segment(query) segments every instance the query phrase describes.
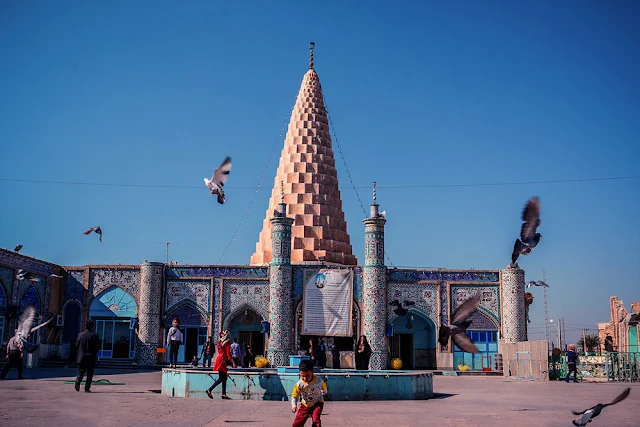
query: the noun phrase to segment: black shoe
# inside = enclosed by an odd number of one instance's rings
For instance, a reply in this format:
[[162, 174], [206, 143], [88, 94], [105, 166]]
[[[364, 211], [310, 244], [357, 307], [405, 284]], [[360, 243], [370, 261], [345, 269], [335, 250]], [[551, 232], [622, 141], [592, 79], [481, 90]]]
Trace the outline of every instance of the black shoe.
[[83, 390], [86, 392], [84, 393], [91, 393], [91, 391], [92, 390], [88, 389]]
[[226, 395], [222, 395], [221, 397], [222, 399], [226, 399], [231, 400], [231, 398]]
[[213, 399], [213, 398], [212, 394], [210, 390], [206, 390], [206, 392], [207, 396], [211, 399]]
[[80, 390], [80, 385], [77, 381], [75, 384], [75, 389], [78, 393]]

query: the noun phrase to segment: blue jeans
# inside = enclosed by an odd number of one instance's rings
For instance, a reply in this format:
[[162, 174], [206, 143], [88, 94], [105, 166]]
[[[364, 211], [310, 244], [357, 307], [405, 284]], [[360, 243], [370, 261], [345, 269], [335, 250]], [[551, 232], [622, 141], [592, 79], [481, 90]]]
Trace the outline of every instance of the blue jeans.
[[170, 364], [177, 365], [177, 360], [180, 343], [179, 341], [171, 341], [170, 344]]
[[203, 359], [202, 366], [204, 369], [205, 365], [210, 368], [211, 367], [212, 355], [203, 355]]
[[567, 382], [569, 382], [569, 378], [571, 374], [572, 371], [573, 373], [574, 382], [577, 382], [577, 373], [576, 364], [568, 364], [568, 371], [565, 380]]

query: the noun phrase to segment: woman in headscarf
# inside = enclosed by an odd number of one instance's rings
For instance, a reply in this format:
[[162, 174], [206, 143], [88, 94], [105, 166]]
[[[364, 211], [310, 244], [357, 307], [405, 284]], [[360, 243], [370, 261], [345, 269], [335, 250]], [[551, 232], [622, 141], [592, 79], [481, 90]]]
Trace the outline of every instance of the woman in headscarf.
[[219, 334], [220, 337], [216, 346], [218, 354], [216, 358], [213, 370], [219, 372], [219, 377], [206, 392], [209, 398], [213, 399], [212, 390], [220, 384], [222, 384], [222, 399], [230, 399], [226, 394], [226, 387], [228, 375], [227, 363], [231, 362], [233, 369], [237, 367], [235, 362], [231, 356], [230, 347], [229, 331], [224, 331]]
[[368, 370], [369, 362], [372, 350], [369, 344], [365, 335], [362, 335], [360, 338], [356, 347], [355, 359], [356, 363], [356, 370]]

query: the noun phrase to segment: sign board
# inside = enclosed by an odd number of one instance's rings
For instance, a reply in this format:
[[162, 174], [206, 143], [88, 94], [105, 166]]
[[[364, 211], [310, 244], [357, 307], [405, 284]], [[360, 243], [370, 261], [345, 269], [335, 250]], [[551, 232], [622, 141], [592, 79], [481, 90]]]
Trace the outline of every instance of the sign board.
[[303, 335], [336, 336], [352, 336], [353, 274], [352, 270], [340, 269], [322, 269], [312, 276], [304, 283], [303, 296]]

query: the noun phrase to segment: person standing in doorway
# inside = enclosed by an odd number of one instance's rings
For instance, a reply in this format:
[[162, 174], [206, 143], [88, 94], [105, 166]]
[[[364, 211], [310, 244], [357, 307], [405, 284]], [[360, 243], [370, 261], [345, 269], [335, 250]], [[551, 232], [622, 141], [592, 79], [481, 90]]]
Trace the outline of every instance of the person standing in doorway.
[[204, 345], [202, 350], [201, 357], [203, 357], [203, 362], [202, 367], [211, 367], [211, 362], [214, 351], [214, 347], [212, 341], [212, 337], [208, 337], [207, 341]]
[[369, 344], [365, 335], [362, 335], [360, 338], [356, 347], [356, 352], [355, 356], [356, 362], [356, 370], [368, 370], [371, 353], [371, 348]]
[[238, 338], [234, 338], [232, 343], [230, 347], [231, 355], [235, 364], [237, 365], [241, 364], [241, 353], [242, 353], [240, 344], [238, 344], [237, 339]]
[[23, 379], [23, 360], [22, 362], [23, 355], [22, 351], [23, 347], [19, 339], [16, 338], [18, 330], [16, 329], [14, 332], [14, 336], [8, 341], [7, 348], [7, 358], [8, 360], [0, 374], [0, 379], [4, 379], [10, 368], [11, 367], [16, 367], [18, 374], [18, 379]]
[[229, 331], [224, 331], [219, 334], [219, 340], [216, 346], [218, 353], [213, 370], [218, 372], [219, 377], [206, 392], [207, 396], [213, 400], [212, 390], [220, 384], [222, 384], [222, 399], [230, 399], [226, 393], [226, 387], [228, 375], [228, 371], [227, 362], [231, 361], [233, 368], [236, 368], [237, 366], [231, 355], [229, 337]]
[[183, 344], [183, 335], [179, 328], [180, 322], [178, 318], [173, 318], [172, 326], [169, 330], [167, 337], [167, 342], [170, 348], [170, 367], [177, 368], [177, 360], [179, 348], [180, 345]]
[[97, 359], [97, 354], [100, 349], [101, 343], [99, 335], [94, 332], [95, 323], [92, 319], [86, 322], [86, 330], [78, 335], [76, 346], [77, 352], [78, 373], [75, 382], [75, 390], [79, 393], [81, 384], [86, 371], [87, 376], [84, 390], [89, 394], [94, 373], [95, 364]]
[[332, 363], [333, 369], [341, 369], [340, 354], [339, 350], [335, 342], [332, 346], [331, 350], [332, 358]]

